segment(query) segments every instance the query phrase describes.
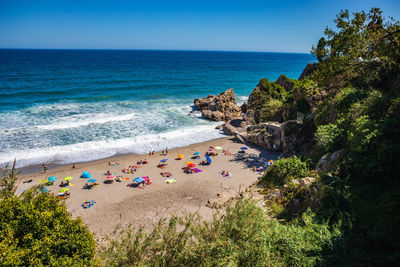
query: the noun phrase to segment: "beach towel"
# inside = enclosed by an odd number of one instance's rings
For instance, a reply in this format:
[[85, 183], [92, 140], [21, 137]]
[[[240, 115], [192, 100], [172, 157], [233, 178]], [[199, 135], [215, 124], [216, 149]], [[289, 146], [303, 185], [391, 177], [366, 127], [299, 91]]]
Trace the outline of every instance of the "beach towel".
[[174, 179], [167, 179], [165, 180], [167, 184], [175, 183], [177, 181]]

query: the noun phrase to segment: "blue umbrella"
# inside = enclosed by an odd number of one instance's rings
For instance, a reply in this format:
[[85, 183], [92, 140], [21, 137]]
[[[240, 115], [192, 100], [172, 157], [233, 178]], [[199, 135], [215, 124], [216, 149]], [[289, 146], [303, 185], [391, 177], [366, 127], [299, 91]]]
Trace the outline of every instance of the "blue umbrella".
[[205, 157], [210, 164], [212, 163], [210, 162], [212, 162], [210, 157], [206, 155], [205, 156]]
[[240, 149], [245, 150], [249, 149], [246, 147], [241, 147]]
[[48, 179], [48, 181], [53, 182], [54, 182], [58, 179], [54, 176], [50, 176]]
[[165, 162], [169, 159], [163, 159], [159, 162]]
[[48, 189], [45, 187], [44, 187], [40, 190], [43, 194], [44, 193], [48, 192]]
[[145, 180], [141, 177], [137, 177], [132, 180], [135, 182], [140, 183], [144, 181]]
[[84, 171], [81, 176], [83, 178], [91, 178], [91, 174], [89, 172], [85, 171]]
[[96, 179], [90, 179], [87, 181], [93, 183], [97, 181]]
[[198, 152], [195, 152], [194, 155], [200, 155], [202, 153]]

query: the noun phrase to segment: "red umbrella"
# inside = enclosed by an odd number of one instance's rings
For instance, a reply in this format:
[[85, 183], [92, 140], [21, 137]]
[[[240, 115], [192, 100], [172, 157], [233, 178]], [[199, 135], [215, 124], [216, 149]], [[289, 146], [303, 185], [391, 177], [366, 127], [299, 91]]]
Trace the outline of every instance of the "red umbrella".
[[193, 163], [189, 164], [188, 163], [188, 167], [193, 168], [197, 166]]

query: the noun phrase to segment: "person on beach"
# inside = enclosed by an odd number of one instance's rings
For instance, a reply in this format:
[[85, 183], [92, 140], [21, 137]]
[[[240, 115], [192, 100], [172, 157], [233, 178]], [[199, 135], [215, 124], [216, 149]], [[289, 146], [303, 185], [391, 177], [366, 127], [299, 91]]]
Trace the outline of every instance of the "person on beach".
[[76, 167], [75, 163], [73, 163], [72, 168], [75, 169]]
[[168, 152], [168, 147], [167, 146], [165, 151], [167, 156]]
[[162, 150], [162, 151], [161, 155], [165, 155], [165, 150]]
[[108, 169], [106, 174], [108, 175], [111, 175], [111, 173]]

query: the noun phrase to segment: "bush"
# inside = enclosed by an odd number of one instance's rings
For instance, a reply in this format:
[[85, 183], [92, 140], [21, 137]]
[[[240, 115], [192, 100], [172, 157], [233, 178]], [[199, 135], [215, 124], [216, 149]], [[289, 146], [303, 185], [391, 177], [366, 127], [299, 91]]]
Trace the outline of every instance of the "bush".
[[195, 216], [190, 216], [185, 219], [174, 217], [167, 221], [161, 219], [150, 234], [146, 234], [141, 227], [137, 232], [130, 228], [118, 231], [119, 235], [114, 239], [110, 239], [108, 245], [102, 248], [101, 255], [106, 266], [181, 266], [185, 265], [194, 266], [310, 266], [322, 261], [323, 250], [327, 248], [334, 236], [324, 224], [314, 224], [314, 215], [310, 212], [305, 213], [296, 223], [284, 225], [273, 219], [267, 219], [264, 211], [249, 200], [240, 200], [232, 207], [228, 207], [225, 214], [215, 215], [211, 222], [206, 222]]
[[309, 174], [309, 170], [306, 162], [301, 161], [298, 157], [294, 156], [292, 157], [278, 160], [269, 168], [261, 179], [264, 182], [268, 185], [273, 186], [282, 186], [287, 183], [291, 181], [292, 179], [305, 177]]
[[315, 136], [317, 140], [318, 145], [323, 149], [325, 153], [328, 152], [333, 152], [339, 149], [341, 145], [344, 145], [340, 142], [343, 140], [344, 130], [340, 128], [337, 124], [329, 124], [325, 125], [322, 125], [317, 128], [317, 133], [316, 131]]
[[16, 177], [14, 167], [11, 172], [6, 173], [0, 180], [3, 187], [2, 193], [0, 199], [0, 266], [93, 266], [98, 264], [94, 257], [96, 248], [94, 238], [87, 228], [83, 225], [80, 219], [72, 219], [64, 204], [59, 201], [55, 196], [48, 193], [35, 193], [35, 190], [28, 191], [20, 197], [9, 193], [15, 191], [14, 183]]

